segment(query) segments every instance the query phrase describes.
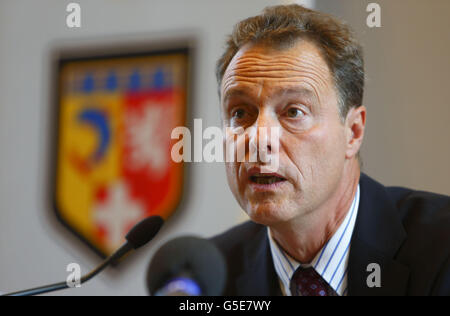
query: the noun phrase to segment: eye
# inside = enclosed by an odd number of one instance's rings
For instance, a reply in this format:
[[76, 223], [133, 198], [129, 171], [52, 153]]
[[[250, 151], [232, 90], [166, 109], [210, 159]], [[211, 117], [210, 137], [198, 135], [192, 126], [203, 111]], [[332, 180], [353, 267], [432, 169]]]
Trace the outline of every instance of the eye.
[[237, 110], [233, 111], [232, 116], [233, 119], [243, 119], [245, 117], [246, 113], [247, 112], [243, 109], [235, 109]]
[[299, 118], [303, 116], [304, 116], [304, 112], [300, 109], [296, 107], [290, 107], [286, 112], [286, 116], [290, 118]]

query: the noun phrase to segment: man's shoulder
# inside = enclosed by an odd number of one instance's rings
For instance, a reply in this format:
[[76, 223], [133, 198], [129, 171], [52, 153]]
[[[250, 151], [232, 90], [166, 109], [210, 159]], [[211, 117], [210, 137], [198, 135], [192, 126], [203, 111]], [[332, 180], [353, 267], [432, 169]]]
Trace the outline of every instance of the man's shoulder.
[[245, 272], [247, 259], [254, 254], [255, 246], [257, 247], [264, 240], [267, 229], [266, 227], [247, 220], [246, 222], [233, 227], [222, 233], [210, 239], [220, 250], [224, 256], [227, 263], [229, 282], [227, 285], [226, 293], [235, 293], [235, 287], [233, 283], [238, 276]]
[[450, 247], [447, 246], [450, 244], [450, 197], [439, 194], [396, 187], [391, 187], [386, 190], [395, 203], [407, 237], [398, 253], [398, 259], [402, 262], [409, 266], [412, 272], [410, 279], [410, 284], [416, 284], [416, 288], [414, 293], [420, 293], [419, 289], [429, 288], [431, 294], [435, 295], [450, 294]]
[[267, 227], [250, 221], [247, 221], [232, 228], [210, 239], [222, 252], [227, 263], [228, 282], [224, 294], [228, 296], [257, 295], [279, 295], [280, 291], [278, 282], [271, 258], [270, 253], [267, 232]]
[[425, 231], [431, 231], [433, 236], [439, 233], [437, 232], [442, 232], [441, 236], [450, 239], [450, 196], [429, 192], [416, 190], [409, 188], [394, 186], [384, 186], [367, 176], [363, 174], [361, 179], [369, 190], [378, 190], [376, 195], [369, 195], [372, 203], [378, 203], [380, 198], [384, 198], [378, 193], [384, 191], [391, 205], [396, 209], [398, 218], [400, 219], [407, 234], [419, 234]]
[[420, 191], [399, 187], [387, 187], [386, 189], [391, 198], [394, 202], [404, 226], [408, 234], [421, 234], [427, 232], [431, 235], [439, 235], [440, 238], [450, 241], [450, 196], [443, 195], [424, 191]]
[[243, 223], [235, 226], [218, 235], [212, 237], [211, 240], [218, 247], [227, 254], [241, 249], [243, 245], [245, 245], [246, 241], [252, 240], [257, 237], [261, 234], [266, 232], [266, 227], [262, 225], [255, 223], [251, 221], [247, 221]]
[[431, 192], [416, 190], [409, 188], [402, 187], [396, 186], [390, 186], [385, 188], [386, 189], [391, 198], [397, 201], [398, 206], [403, 207], [413, 206], [416, 207], [432, 207], [430, 208], [442, 207], [442, 208], [450, 206], [450, 196], [445, 195]]

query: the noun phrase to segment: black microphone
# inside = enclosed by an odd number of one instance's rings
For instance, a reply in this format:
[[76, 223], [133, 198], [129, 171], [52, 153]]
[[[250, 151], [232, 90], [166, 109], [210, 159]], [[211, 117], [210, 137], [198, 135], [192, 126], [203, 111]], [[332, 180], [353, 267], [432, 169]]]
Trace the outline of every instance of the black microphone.
[[201, 238], [189, 236], [187, 237], [181, 237], [171, 240], [160, 248], [153, 257], [148, 269], [147, 276], [147, 284], [150, 295], [157, 296], [217, 296], [222, 294], [225, 284], [227, 273], [225, 261], [222, 254], [212, 242]]
[[[162, 226], [165, 221], [159, 216], [152, 216], [143, 220], [137, 224], [130, 230], [126, 236], [126, 240], [125, 244], [109, 257], [104, 262], [91, 272], [80, 279], [80, 285], [88, 281], [105, 269], [108, 265], [113, 264], [133, 249], [137, 249], [144, 245], [154, 238]], [[68, 282], [63, 282], [54, 284], [35, 288], [2, 295], [3, 296], [31, 296], [56, 291], [69, 288]]]

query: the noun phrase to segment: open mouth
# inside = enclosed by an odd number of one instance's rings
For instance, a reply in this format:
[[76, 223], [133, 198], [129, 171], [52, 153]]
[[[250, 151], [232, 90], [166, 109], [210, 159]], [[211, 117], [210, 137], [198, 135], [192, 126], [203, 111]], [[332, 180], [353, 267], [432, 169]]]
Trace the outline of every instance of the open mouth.
[[254, 175], [250, 177], [250, 181], [255, 184], [264, 185], [269, 185], [279, 183], [286, 181], [286, 179], [276, 175], [266, 175], [260, 174], [262, 175]]

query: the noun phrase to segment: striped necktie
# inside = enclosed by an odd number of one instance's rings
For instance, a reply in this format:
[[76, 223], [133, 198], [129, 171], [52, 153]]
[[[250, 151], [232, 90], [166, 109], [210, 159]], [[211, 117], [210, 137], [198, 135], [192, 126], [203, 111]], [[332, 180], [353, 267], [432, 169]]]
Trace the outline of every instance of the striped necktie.
[[331, 287], [312, 267], [304, 268], [300, 266], [295, 272], [291, 280], [290, 284], [290, 288], [292, 296], [338, 296], [337, 294]]

